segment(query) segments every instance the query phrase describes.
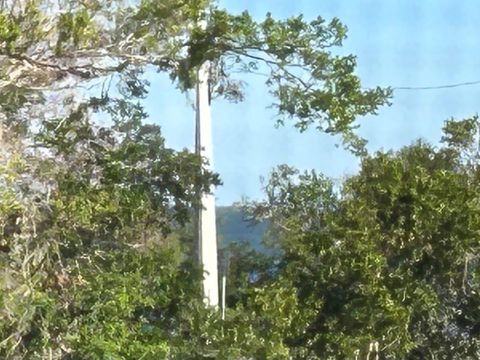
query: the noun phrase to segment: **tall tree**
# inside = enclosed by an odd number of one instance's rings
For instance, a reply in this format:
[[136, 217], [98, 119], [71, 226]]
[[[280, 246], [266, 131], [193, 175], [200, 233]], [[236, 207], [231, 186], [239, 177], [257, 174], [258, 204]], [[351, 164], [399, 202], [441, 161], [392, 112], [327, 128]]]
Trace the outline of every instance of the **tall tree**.
[[[11, 102], [30, 104], [32, 91], [45, 89], [49, 95], [57, 89], [112, 74], [118, 74], [116, 81], [121, 81], [126, 88], [138, 94], [144, 91], [145, 83], [141, 81], [143, 68], [149, 64], [160, 71], [166, 71], [183, 91], [194, 87], [196, 69], [207, 60], [215, 64], [212, 83], [215, 94], [234, 100], [242, 100], [242, 82], [233, 75], [239, 72], [252, 73], [266, 69], [268, 73], [266, 83], [275, 99], [274, 104], [279, 114], [279, 125], [290, 117], [301, 132], [311, 125], [330, 134], [341, 134], [348, 147], [360, 151], [363, 143], [353, 132], [358, 116], [375, 113], [380, 106], [388, 102], [390, 90], [378, 88], [363, 91], [359, 78], [354, 73], [356, 64], [355, 57], [335, 55], [335, 48], [341, 46], [346, 36], [346, 27], [337, 19], [327, 21], [320, 17], [308, 22], [301, 16], [276, 21], [269, 13], [263, 21], [257, 22], [246, 12], [235, 16], [219, 8], [212, 1], [200, 0], [185, 2], [180, 0], [158, 1], [144, 0], [133, 7], [122, 1], [101, 0], [82, 2], [63, 0], [34, 0], [11, 1], [3, 1], [1, 28], [3, 87], [10, 94], [3, 99], [5, 112]], [[197, 26], [201, 19], [208, 20], [206, 27]], [[206, 8], [210, 9], [208, 19], [204, 19]]]

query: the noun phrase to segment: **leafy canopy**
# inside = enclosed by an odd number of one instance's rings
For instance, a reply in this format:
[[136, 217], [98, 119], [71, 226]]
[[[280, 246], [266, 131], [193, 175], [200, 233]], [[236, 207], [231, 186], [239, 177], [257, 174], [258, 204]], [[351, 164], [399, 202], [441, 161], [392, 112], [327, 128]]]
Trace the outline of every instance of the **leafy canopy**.
[[134, 93], [146, 93], [143, 69], [156, 69], [170, 75], [180, 89], [186, 91], [194, 87], [198, 67], [207, 60], [211, 63], [211, 87], [213, 94], [235, 101], [243, 99], [243, 82], [236, 73], [265, 73], [267, 86], [273, 96], [273, 105], [278, 111], [278, 124], [284, 124], [289, 118], [301, 132], [312, 126], [323, 132], [342, 135], [346, 146], [357, 152], [363, 151], [364, 141], [355, 135], [356, 120], [361, 116], [376, 113], [380, 106], [387, 104], [392, 91], [387, 88], [363, 89], [359, 78], [355, 74], [356, 60], [354, 55], [340, 56], [337, 50], [346, 38], [347, 29], [337, 18], [327, 21], [321, 17], [308, 21], [301, 15], [278, 21], [268, 13], [263, 21], [255, 21], [247, 11], [235, 16], [209, 0], [184, 1], [180, 0], [158, 1], [144, 0], [135, 5], [123, 1], [101, 0], [82, 2], [63, 0], [23, 0], [19, 1], [4, 1], [0, 19], [0, 39], [3, 45], [0, 49], [3, 72], [2, 87], [21, 96], [22, 101], [16, 97], [18, 106], [32, 103], [32, 90], [54, 91], [111, 76]]
[[268, 217], [278, 238], [277, 246], [282, 252], [278, 274], [281, 279], [288, 279], [295, 289], [300, 313], [305, 315], [305, 324], [299, 335], [288, 335], [282, 340], [289, 345], [290, 354], [299, 354], [298, 358], [324, 359], [371, 358], [376, 355], [386, 359], [423, 359], [427, 358], [476, 359], [480, 355], [479, 332], [479, 232], [480, 220], [478, 171], [480, 122], [476, 116], [462, 121], [447, 121], [444, 129], [446, 146], [437, 148], [420, 141], [397, 152], [379, 152], [363, 158], [360, 173], [338, 185], [314, 172], [300, 174], [294, 168], [282, 167], [275, 171], [266, 187], [267, 201], [250, 205], [250, 211], [255, 217]]

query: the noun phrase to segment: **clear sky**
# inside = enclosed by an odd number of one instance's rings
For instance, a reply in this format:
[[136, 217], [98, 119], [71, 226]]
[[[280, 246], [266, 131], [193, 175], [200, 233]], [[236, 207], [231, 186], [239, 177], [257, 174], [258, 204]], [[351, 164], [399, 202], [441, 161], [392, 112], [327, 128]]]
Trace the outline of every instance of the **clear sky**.
[[[302, 13], [309, 19], [319, 15], [327, 19], [338, 17], [349, 29], [348, 38], [345, 42], [343, 51], [357, 55], [358, 65], [357, 72], [365, 87], [382, 86], [432, 86], [480, 80], [480, 38], [478, 32], [480, 21], [480, 0], [295, 0], [221, 0], [220, 5], [235, 13], [247, 10], [256, 18], [260, 19], [268, 12], [282, 18]], [[245, 197], [255, 199], [261, 196], [260, 176], [267, 176], [274, 166], [285, 163], [301, 169], [314, 169], [336, 179], [355, 172], [358, 168], [358, 161], [343, 149], [334, 147], [339, 140], [312, 130], [302, 134], [288, 126], [278, 129], [274, 128], [274, 110], [266, 109], [272, 100], [263, 85], [264, 79], [253, 76], [247, 76], [246, 102], [235, 104], [218, 101], [213, 103], [214, 166], [225, 184], [215, 192], [219, 205], [226, 205]], [[451, 117], [460, 118], [471, 116], [480, 110], [480, 85], [437, 90], [395, 91], [392, 106], [382, 108], [377, 116], [361, 118], [359, 133], [368, 140], [370, 150], [397, 149], [419, 138], [438, 143], [443, 121]], [[153, 121], [161, 126], [168, 145], [178, 149], [193, 148], [194, 130], [192, 100], [172, 89], [168, 79], [159, 75], [152, 75], [151, 94], [145, 103]]]

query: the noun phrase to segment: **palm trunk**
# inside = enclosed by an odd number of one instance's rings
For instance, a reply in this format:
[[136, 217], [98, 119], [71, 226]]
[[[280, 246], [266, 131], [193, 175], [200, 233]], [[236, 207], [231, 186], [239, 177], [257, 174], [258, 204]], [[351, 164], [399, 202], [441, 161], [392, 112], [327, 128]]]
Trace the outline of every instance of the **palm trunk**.
[[[204, 298], [208, 306], [217, 307], [219, 302], [218, 285], [217, 250], [215, 199], [213, 193], [201, 193], [201, 206], [197, 209], [196, 220], [196, 232], [198, 244], [198, 253], [200, 263], [204, 270], [203, 291]], [[209, 62], [205, 62], [200, 68], [197, 73], [196, 102], [196, 132], [195, 147], [196, 153], [200, 155], [208, 161], [208, 168], [213, 170], [213, 155], [211, 114], [209, 84]]]

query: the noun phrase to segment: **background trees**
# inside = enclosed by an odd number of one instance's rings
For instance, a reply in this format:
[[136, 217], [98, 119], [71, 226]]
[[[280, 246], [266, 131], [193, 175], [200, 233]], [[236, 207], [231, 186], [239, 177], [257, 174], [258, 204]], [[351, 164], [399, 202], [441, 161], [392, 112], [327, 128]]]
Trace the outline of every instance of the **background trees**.
[[[347, 30], [337, 19], [305, 21], [301, 16], [279, 21], [269, 16], [257, 23], [246, 13], [235, 16], [207, 1], [171, 1], [141, 1], [136, 7], [119, 1], [3, 1], [0, 19], [1, 105], [0, 192], [0, 356], [5, 358], [110, 359], [206, 358], [315, 359], [371, 358], [377, 353], [385, 359], [478, 358], [478, 245], [478, 118], [446, 122], [443, 148], [419, 142], [396, 153], [365, 154], [362, 141], [352, 133], [357, 116], [372, 113], [388, 101], [389, 89], [363, 90], [355, 74], [355, 57], [334, 55]], [[196, 66], [208, 59], [216, 65], [211, 84], [215, 95], [241, 101], [243, 84], [234, 74], [267, 69], [267, 85], [273, 94], [281, 125], [289, 118], [301, 132], [312, 125], [322, 131], [343, 136], [346, 146], [363, 155], [361, 172], [340, 185], [314, 172], [301, 174], [285, 165], [273, 173], [266, 187], [266, 201], [248, 205], [251, 217], [270, 219], [269, 242], [275, 250], [267, 257], [237, 246], [232, 248], [229, 305], [225, 321], [203, 305], [199, 289], [201, 274], [192, 262], [188, 227], [189, 209], [197, 203], [196, 189], [220, 183], [217, 175], [202, 171], [202, 160], [191, 153], [166, 148], [159, 127], [149, 125], [140, 101], [149, 89], [144, 71], [166, 71], [182, 91], [192, 88]], [[208, 8], [210, 15], [206, 29], [197, 26]]]

